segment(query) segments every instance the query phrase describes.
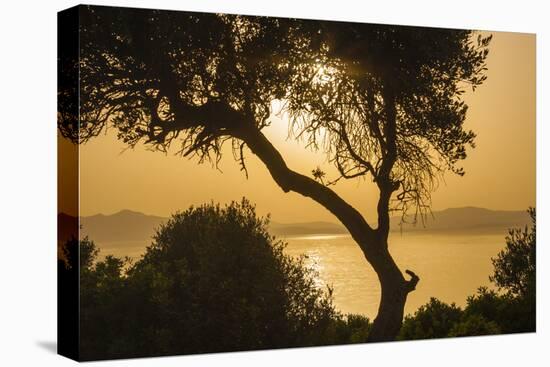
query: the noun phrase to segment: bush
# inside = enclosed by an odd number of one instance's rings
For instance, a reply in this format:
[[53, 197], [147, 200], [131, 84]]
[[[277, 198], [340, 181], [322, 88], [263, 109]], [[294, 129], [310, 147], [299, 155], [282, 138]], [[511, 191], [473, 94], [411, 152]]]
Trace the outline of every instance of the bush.
[[125, 336], [122, 332], [124, 326], [128, 320], [126, 312], [133, 307], [128, 302], [128, 291], [123, 268], [128, 265], [127, 261], [110, 256], [101, 261], [97, 260], [99, 252], [93, 241], [86, 238], [79, 242], [80, 252], [80, 313], [81, 357], [85, 359], [121, 357], [117, 354], [106, 354], [107, 349], [117, 345], [126, 343]]
[[517, 228], [509, 230], [508, 236], [505, 237], [506, 245], [504, 250], [500, 252], [496, 258], [492, 259], [494, 267], [494, 273], [491, 279], [498, 287], [515, 297], [521, 297], [526, 298], [531, 296], [534, 300], [535, 294], [536, 264], [536, 213], [534, 208], [530, 208], [528, 212], [531, 218], [532, 224], [530, 228], [526, 227], [522, 229]]
[[502, 331], [507, 333], [534, 332], [536, 328], [536, 212], [534, 208], [530, 208], [528, 212], [531, 218], [531, 226], [520, 229], [511, 229], [506, 239], [506, 246], [493, 261], [494, 273], [490, 278], [504, 294], [503, 298], [506, 302], [506, 314], [502, 318]]
[[372, 325], [367, 317], [361, 315], [353, 314], [347, 314], [345, 322], [345, 329], [348, 330], [348, 334], [343, 342], [356, 343], [361, 343], [366, 342], [370, 329]]
[[423, 339], [434, 338], [441, 338], [449, 336], [449, 333], [456, 323], [460, 321], [463, 311], [453, 303], [449, 305], [435, 298], [431, 298], [427, 304], [422, 306], [416, 311], [414, 315], [409, 315], [405, 317], [398, 339], [403, 340]]
[[[318, 289], [315, 285], [312, 271], [305, 267], [303, 258], [293, 259], [283, 253], [284, 244], [267, 233], [267, 220], [257, 218], [253, 206], [245, 200], [223, 207], [216, 205], [204, 205], [175, 215], [157, 231], [153, 244], [149, 246], [141, 260], [124, 272], [125, 261], [108, 256], [103, 262], [86, 261], [82, 270], [83, 346], [83, 358], [108, 358], [242, 350], [332, 344], [336, 337], [336, 324], [344, 321], [332, 305], [331, 293]], [[89, 241], [80, 245], [89, 247]], [[95, 257], [98, 253], [89, 251]]]
[[486, 320], [494, 322], [499, 328], [502, 333], [517, 333], [534, 331], [535, 327], [535, 313], [529, 304], [530, 300], [520, 297], [515, 297], [508, 293], [503, 294], [490, 290], [485, 287], [481, 287], [475, 295], [469, 297], [467, 301], [467, 306], [465, 309], [465, 316], [478, 315], [482, 317]]
[[459, 322], [453, 326], [448, 335], [448, 336], [452, 337], [469, 336], [492, 335], [498, 334], [502, 333], [499, 327], [494, 321], [489, 321], [482, 316], [478, 314], [470, 314], [472, 315], [467, 315]]

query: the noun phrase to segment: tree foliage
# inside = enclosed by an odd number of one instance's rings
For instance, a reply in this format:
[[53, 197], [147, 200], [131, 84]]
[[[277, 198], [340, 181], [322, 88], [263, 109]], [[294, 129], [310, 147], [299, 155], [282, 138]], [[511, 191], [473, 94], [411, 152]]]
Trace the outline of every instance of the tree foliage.
[[435, 298], [431, 298], [429, 302], [418, 309], [413, 315], [406, 316], [401, 330], [399, 338], [403, 340], [423, 339], [432, 338], [442, 338], [447, 337], [454, 326], [460, 321], [462, 314], [462, 310], [454, 304], [449, 305]]
[[497, 324], [497, 323], [493, 321], [489, 321], [482, 316], [478, 314], [473, 314], [462, 318], [460, 322], [454, 325], [452, 329], [449, 332], [448, 336], [451, 337], [472, 336], [493, 335], [500, 334], [501, 330]]
[[[316, 287], [311, 273], [303, 264], [303, 260], [295, 260], [283, 254], [284, 243], [275, 240], [268, 234], [266, 228], [267, 222], [256, 217], [254, 208], [246, 201], [224, 207], [209, 205], [193, 208], [174, 216], [159, 229], [154, 242], [143, 258], [129, 273], [131, 277], [148, 286], [148, 299], [159, 302], [152, 305], [152, 310], [163, 308], [168, 320], [161, 320], [160, 325], [165, 325], [165, 331], [157, 326], [154, 315], [142, 315], [151, 323], [150, 327], [159, 330], [170, 342], [175, 343], [167, 353], [172, 353], [184, 347], [196, 351], [236, 350], [281, 347], [311, 343], [323, 330], [336, 313], [328, 295]], [[151, 350], [162, 350], [160, 345]]]
[[465, 312], [465, 318], [476, 315], [483, 317], [487, 321], [494, 322], [502, 333], [516, 333], [531, 332], [535, 331], [536, 325], [535, 300], [534, 298], [515, 297], [509, 294], [504, 294], [481, 287], [475, 295], [468, 297]]
[[348, 23], [332, 23], [306, 24], [316, 29], [313, 44], [322, 44], [320, 48], [310, 47], [309, 58], [315, 62], [300, 62], [293, 77], [288, 98], [295, 136], [304, 138], [310, 146], [326, 151], [340, 173], [340, 178], [353, 178], [368, 175], [377, 183], [394, 188], [397, 209], [405, 210], [412, 206], [425, 210], [440, 173], [448, 169], [461, 175], [465, 172], [457, 164], [466, 157], [466, 147], [474, 145], [475, 133], [462, 128], [468, 107], [461, 98], [467, 87], [474, 89], [485, 81], [485, 62], [491, 37], [475, 37], [472, 31]]
[[[289, 21], [273, 18], [101, 7], [87, 7], [81, 12], [80, 39], [81, 54], [80, 63], [80, 125], [73, 119], [60, 119], [59, 126], [64, 135], [76, 141], [85, 142], [109, 126], [115, 127], [121, 140], [133, 146], [141, 141], [163, 151], [176, 140], [183, 155], [198, 155], [201, 160], [218, 157], [223, 143], [233, 139], [224, 128], [243, 121], [233, 121], [231, 111], [238, 111], [251, 119], [259, 128], [266, 126], [271, 100], [283, 97], [289, 68], [281, 62], [291, 50], [286, 44]], [[237, 152], [241, 142], [233, 140]]]
[[532, 220], [532, 224], [530, 228], [526, 227], [523, 229], [510, 229], [506, 241], [506, 248], [498, 254], [498, 256], [492, 260], [494, 267], [494, 275], [490, 278], [496, 285], [515, 296], [527, 297], [535, 292], [536, 264], [536, 213], [534, 208], [530, 208], [528, 212]]
[[[268, 125], [273, 101], [280, 100], [293, 118], [294, 136], [305, 138], [310, 146], [324, 150], [338, 169], [341, 178], [353, 178], [371, 174], [373, 180], [399, 190], [395, 197], [401, 209], [408, 209], [413, 203], [424, 209], [438, 174], [448, 168], [459, 174], [465, 173], [455, 164], [466, 157], [466, 147], [473, 144], [475, 133], [462, 129], [467, 107], [461, 98], [466, 86], [477, 87], [485, 80], [485, 62], [491, 37], [475, 37], [471, 31], [227, 15], [97, 7], [86, 7], [81, 13], [80, 38], [80, 122], [63, 114], [59, 120], [60, 131], [75, 141], [87, 141], [108, 126], [116, 127], [120, 139], [131, 145], [143, 142], [164, 151], [174, 142], [179, 144], [179, 153], [217, 161], [224, 142], [231, 141], [237, 158], [244, 164], [243, 143], [234, 131], [235, 126], [250, 123], [259, 130]], [[59, 96], [62, 102], [66, 91], [61, 90]]]
[[368, 327], [368, 319], [356, 317], [346, 321], [332, 306], [331, 290], [319, 289], [315, 284], [313, 271], [305, 266], [303, 258], [295, 259], [283, 254], [284, 243], [275, 239], [266, 232], [267, 220], [257, 218], [253, 207], [246, 200], [223, 207], [216, 205], [203, 205], [172, 216], [169, 221], [159, 228], [153, 242], [141, 259], [134, 264], [109, 256], [99, 261], [97, 247], [87, 239], [80, 241], [81, 255], [81, 318], [82, 358], [88, 359], [212, 352], [318, 345], [349, 342], [350, 339], [361, 340], [356, 334]]

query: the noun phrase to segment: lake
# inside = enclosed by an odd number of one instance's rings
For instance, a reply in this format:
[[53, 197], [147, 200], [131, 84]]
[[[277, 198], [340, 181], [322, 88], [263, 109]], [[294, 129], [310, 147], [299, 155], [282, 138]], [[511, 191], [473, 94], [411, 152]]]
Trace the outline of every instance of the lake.
[[[493, 269], [491, 261], [505, 245], [504, 238], [505, 233], [493, 234], [452, 234], [421, 232], [390, 233], [389, 243], [390, 251], [402, 270], [411, 269], [421, 278], [415, 291], [410, 293], [406, 304], [405, 313], [412, 313], [432, 297], [436, 297], [445, 302], [454, 302], [458, 305], [465, 306], [467, 296], [474, 294], [478, 286], [492, 286], [488, 278]], [[359, 313], [372, 317], [376, 316], [380, 294], [380, 287], [375, 273], [367, 262], [359, 248], [349, 235], [309, 235], [284, 238], [288, 243], [286, 253], [292, 256], [303, 254], [308, 256], [307, 265], [315, 269], [319, 275], [317, 282], [320, 287], [331, 285], [334, 290], [334, 301], [337, 309], [344, 313]], [[98, 243], [102, 255], [129, 256], [137, 259], [143, 253], [147, 243], [141, 242], [112, 242]]]

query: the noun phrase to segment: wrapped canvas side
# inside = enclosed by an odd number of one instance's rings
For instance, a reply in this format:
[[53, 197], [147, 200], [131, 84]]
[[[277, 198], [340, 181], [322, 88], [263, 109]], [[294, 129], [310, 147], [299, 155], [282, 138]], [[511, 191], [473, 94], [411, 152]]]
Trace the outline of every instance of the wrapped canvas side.
[[[58, 237], [57, 245], [58, 251], [58, 353], [69, 358], [79, 360], [79, 251], [78, 247], [79, 239], [79, 146], [71, 141], [58, 130]], [[58, 13], [58, 120], [71, 121], [74, 131], [78, 130], [78, 16], [79, 7], [74, 7]]]

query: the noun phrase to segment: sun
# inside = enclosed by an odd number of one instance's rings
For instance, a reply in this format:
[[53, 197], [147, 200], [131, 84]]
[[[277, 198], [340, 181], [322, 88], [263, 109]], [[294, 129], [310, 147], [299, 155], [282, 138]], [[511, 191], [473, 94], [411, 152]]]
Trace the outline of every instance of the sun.
[[320, 63], [316, 63], [314, 69], [315, 73], [312, 81], [314, 84], [321, 85], [327, 84], [333, 80], [337, 71], [335, 67], [330, 66]]

